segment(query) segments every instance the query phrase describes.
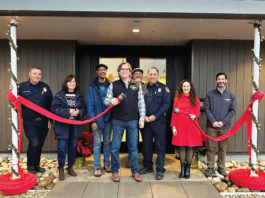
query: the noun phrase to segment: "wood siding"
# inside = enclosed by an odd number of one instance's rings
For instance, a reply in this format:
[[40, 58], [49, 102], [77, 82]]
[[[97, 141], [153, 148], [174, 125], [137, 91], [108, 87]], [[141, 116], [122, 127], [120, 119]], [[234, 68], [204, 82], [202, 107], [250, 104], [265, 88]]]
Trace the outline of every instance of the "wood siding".
[[[51, 87], [53, 94], [54, 94], [61, 89], [61, 84], [65, 76], [71, 73], [75, 73], [75, 41], [58, 41], [44, 40], [40, 41], [34, 40], [19, 40], [18, 43], [19, 60], [18, 65], [18, 78], [19, 82], [24, 82], [22, 81], [28, 80], [28, 70], [33, 66], [38, 66], [43, 68], [43, 76], [42, 81], [46, 83]], [[1, 136], [0, 141], [0, 152], [6, 152], [8, 147], [11, 142], [11, 131], [10, 126], [8, 122], [8, 118], [10, 117], [10, 110], [8, 107], [9, 103], [5, 97], [5, 96], [8, 91], [8, 85], [10, 81], [10, 77], [8, 73], [8, 69], [10, 60], [10, 52], [9, 45], [7, 40], [0, 40], [0, 75], [1, 81], [0, 88], [1, 92], [0, 97], [1, 102], [0, 107], [2, 110], [2, 116], [0, 116], [0, 132]], [[50, 131], [46, 139], [43, 151], [55, 151], [57, 148], [57, 141], [55, 141], [53, 131]], [[26, 151], [27, 147], [27, 140], [23, 132], [22, 147], [22, 152]]]
[[[237, 112], [232, 121], [232, 124], [241, 117], [249, 102], [252, 91], [252, 66], [253, 62], [251, 56], [251, 50], [253, 47], [253, 41], [218, 40], [196, 40], [192, 42], [192, 80], [195, 86], [197, 94], [200, 98], [205, 98], [207, 92], [215, 88], [216, 85], [215, 78], [216, 73], [221, 72], [227, 73], [228, 77], [228, 89], [235, 95], [237, 102]], [[244, 125], [233, 137], [229, 138], [228, 147], [228, 152], [247, 152], [247, 143], [246, 126]], [[265, 140], [264, 129], [265, 115], [264, 117], [265, 109], [265, 103], [263, 99], [259, 106], [259, 121], [261, 125], [261, 130], [258, 136], [258, 147], [261, 152], [265, 152]], [[262, 69], [260, 73], [260, 88], [263, 92], [265, 87], [264, 73], [264, 69]], [[199, 124], [205, 129], [206, 121], [205, 116], [203, 114]], [[265, 46], [262, 42], [261, 57], [265, 57]]]
[[[49, 84], [54, 94], [61, 88], [61, 84], [65, 76], [70, 73], [76, 73], [77, 78], [80, 82], [80, 88], [86, 98], [87, 89], [89, 82], [96, 77], [95, 68], [98, 63], [99, 57], [126, 57], [133, 67], [139, 67], [139, 57], [167, 57], [167, 84], [171, 91], [173, 98], [177, 83], [184, 78], [192, 79], [196, 89], [197, 95], [201, 98], [205, 98], [206, 93], [215, 87], [215, 74], [222, 71], [228, 73], [228, 89], [232, 91], [236, 97], [237, 101], [237, 113], [232, 121], [232, 125], [241, 116], [249, 102], [252, 91], [252, 60], [250, 51], [253, 46], [253, 41], [217, 40], [195, 40], [185, 47], [147, 47], [125, 46], [80, 46], [76, 47], [75, 41], [50, 41], [22, 40], [18, 42], [19, 47], [18, 78], [20, 82], [24, 81], [28, 79], [28, 69], [32, 66], [39, 66], [43, 68], [43, 81]], [[11, 143], [11, 130], [8, 121], [10, 114], [9, 104], [5, 97], [10, 79], [8, 72], [10, 57], [10, 50], [7, 40], [0, 40], [0, 73], [1, 81], [0, 88], [1, 92], [0, 94], [2, 114], [0, 117], [0, 152], [6, 152], [9, 144]], [[228, 152], [247, 152], [247, 145], [246, 130], [244, 125], [234, 136], [229, 139]], [[261, 131], [258, 137], [259, 151], [265, 152], [265, 137], [264, 133], [265, 113], [265, 102], [261, 101], [259, 108], [259, 121], [261, 125]], [[53, 130], [48, 134], [43, 151], [56, 151], [57, 147], [57, 143], [54, 139]], [[170, 152], [174, 149], [171, 145], [171, 133], [168, 128], [167, 135], [167, 152]], [[263, 92], [265, 88], [264, 69], [262, 68], [260, 75], [260, 88]], [[205, 129], [205, 115], [201, 115], [200, 122], [201, 127]], [[22, 150], [25, 151], [27, 146], [27, 139], [23, 136]], [[262, 42], [261, 57], [265, 57], [265, 46]], [[261, 63], [265, 66], [265, 60]]]

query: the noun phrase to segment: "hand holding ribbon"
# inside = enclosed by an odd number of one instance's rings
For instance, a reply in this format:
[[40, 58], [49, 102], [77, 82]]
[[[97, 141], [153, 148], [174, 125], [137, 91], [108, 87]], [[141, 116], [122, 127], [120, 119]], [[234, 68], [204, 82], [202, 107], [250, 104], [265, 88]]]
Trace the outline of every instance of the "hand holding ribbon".
[[[247, 127], [248, 146], [248, 149], [249, 157], [251, 157], [251, 143], [250, 139], [252, 135], [252, 117], [251, 106], [257, 99], [259, 103], [265, 94], [259, 90], [252, 94], [250, 103], [249, 104], [247, 107], [247, 108], [243, 114], [240, 118], [231, 129], [224, 134], [218, 137], [214, 138], [211, 137], [206, 134], [200, 127], [197, 123], [193, 121], [193, 123], [200, 131], [204, 139], [206, 139], [208, 138], [214, 141], [220, 141], [225, 139], [231, 136], [238, 131], [238, 130], [246, 121]], [[176, 108], [172, 111], [175, 113], [182, 113], [190, 117], [190, 116], [188, 113], [181, 110], [177, 108]]]

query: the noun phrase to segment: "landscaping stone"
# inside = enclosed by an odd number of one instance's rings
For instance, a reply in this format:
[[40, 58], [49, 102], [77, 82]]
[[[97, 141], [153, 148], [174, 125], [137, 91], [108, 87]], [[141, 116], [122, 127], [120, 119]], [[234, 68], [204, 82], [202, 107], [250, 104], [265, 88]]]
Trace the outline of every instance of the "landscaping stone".
[[231, 162], [226, 162], [225, 165], [226, 168], [229, 168], [233, 167], [233, 163]]
[[[38, 173], [36, 174], [37, 178], [37, 185], [32, 189], [37, 190], [51, 190], [57, 182], [56, 178], [58, 177], [58, 172], [57, 168], [56, 168], [58, 164], [57, 160], [54, 160], [43, 158], [40, 161], [40, 167], [44, 167], [46, 171], [43, 173]], [[0, 175], [10, 172], [12, 160], [11, 158], [0, 158]], [[25, 159], [21, 159], [20, 162], [21, 168], [25, 171], [27, 171], [27, 158], [23, 158]]]
[[[215, 171], [216, 177], [208, 177], [208, 179], [215, 187], [219, 192], [232, 192], [230, 193], [237, 192], [262, 192], [260, 191], [253, 191], [247, 188], [241, 188], [234, 184], [225, 177], [221, 175], [216, 171]], [[248, 162], [240, 162], [233, 161], [229, 162], [226, 162], [225, 167], [227, 173], [228, 173], [232, 170], [235, 170], [240, 168], [243, 169], [249, 168]], [[259, 161], [261, 162], [257, 163], [257, 168], [258, 166], [259, 170], [264, 171], [265, 169], [265, 161]], [[198, 167], [204, 172], [207, 168], [205, 168], [205, 166], [207, 167], [206, 163], [202, 162], [200, 162]], [[229, 197], [231, 196], [226, 196]], [[215, 169], [216, 170], [216, 166]]]
[[220, 192], [224, 192], [226, 190], [227, 186], [227, 184], [223, 182], [219, 182], [215, 184], [216, 189]]
[[218, 177], [213, 177], [211, 181], [213, 183], [211, 184], [215, 184], [222, 181], [221, 180], [219, 177]]

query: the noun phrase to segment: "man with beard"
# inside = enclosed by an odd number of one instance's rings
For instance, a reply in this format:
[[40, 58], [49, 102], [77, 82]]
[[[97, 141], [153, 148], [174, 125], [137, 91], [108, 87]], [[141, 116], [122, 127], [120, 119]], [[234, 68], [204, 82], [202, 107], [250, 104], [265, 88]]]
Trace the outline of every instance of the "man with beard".
[[[207, 93], [204, 105], [206, 113], [207, 119], [207, 128], [206, 130], [208, 135], [214, 138], [222, 135], [227, 132], [230, 127], [232, 118], [236, 112], [236, 100], [234, 96], [231, 92], [226, 89], [227, 85], [227, 75], [224, 73], [217, 73], [216, 80], [217, 88]], [[227, 144], [228, 139], [223, 140], [218, 142], [208, 139], [207, 158], [207, 164], [208, 168], [205, 173], [205, 176], [208, 177], [212, 176], [215, 172], [214, 169], [215, 155], [215, 151], [218, 147], [218, 158], [217, 163], [218, 167], [217, 172], [225, 177], [227, 174], [224, 168], [225, 167]]]
[[[145, 85], [144, 87], [144, 82], [142, 81], [143, 77], [143, 73], [144, 71], [140, 68], [135, 68], [134, 70], [133, 68], [132, 75], [132, 82], [135, 81], [135, 83], [137, 86], [138, 87], [140, 83], [142, 88], [143, 94], [145, 94], [145, 90], [143, 90], [147, 87]], [[126, 168], [131, 168], [130, 162], [128, 159], [126, 163]], [[140, 130], [141, 132], [141, 129]], [[126, 138], [127, 140], [127, 137]]]
[[[104, 164], [104, 168], [108, 173], [111, 172], [110, 159], [111, 146], [110, 139], [112, 127], [112, 123], [110, 117], [110, 111], [105, 114], [94, 121], [91, 125], [94, 137], [94, 144], [93, 148], [94, 160], [94, 177], [101, 177], [101, 165], [100, 161], [101, 149], [101, 137], [103, 134], [103, 144]], [[107, 107], [104, 103], [110, 83], [106, 77], [107, 69], [108, 69], [107, 65], [103, 64], [99, 64], [96, 68], [96, 72], [98, 77], [90, 84], [88, 89], [87, 100], [88, 118], [90, 119], [103, 112]]]
[[140, 68], [135, 68], [132, 72], [132, 79], [138, 82], [141, 82], [142, 86], [144, 83], [142, 83], [143, 75], [143, 70]]

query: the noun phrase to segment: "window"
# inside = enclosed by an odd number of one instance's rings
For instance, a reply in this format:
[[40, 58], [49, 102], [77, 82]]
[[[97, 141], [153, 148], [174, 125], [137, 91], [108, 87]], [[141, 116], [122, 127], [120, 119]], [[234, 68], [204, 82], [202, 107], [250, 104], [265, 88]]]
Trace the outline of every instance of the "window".
[[144, 72], [143, 81], [146, 82], [148, 81], [147, 76], [148, 69], [151, 67], [156, 67], [159, 71], [159, 81], [163, 83], [164, 84], [166, 84], [166, 58], [140, 58], [140, 68], [143, 69]]
[[108, 58], [100, 57], [99, 59], [99, 63], [102, 64], [104, 64], [108, 66], [107, 77], [110, 82], [112, 82], [119, 79], [119, 78], [118, 74], [117, 69], [119, 65], [120, 64], [124, 62], [126, 62], [126, 58], [122, 57]]

